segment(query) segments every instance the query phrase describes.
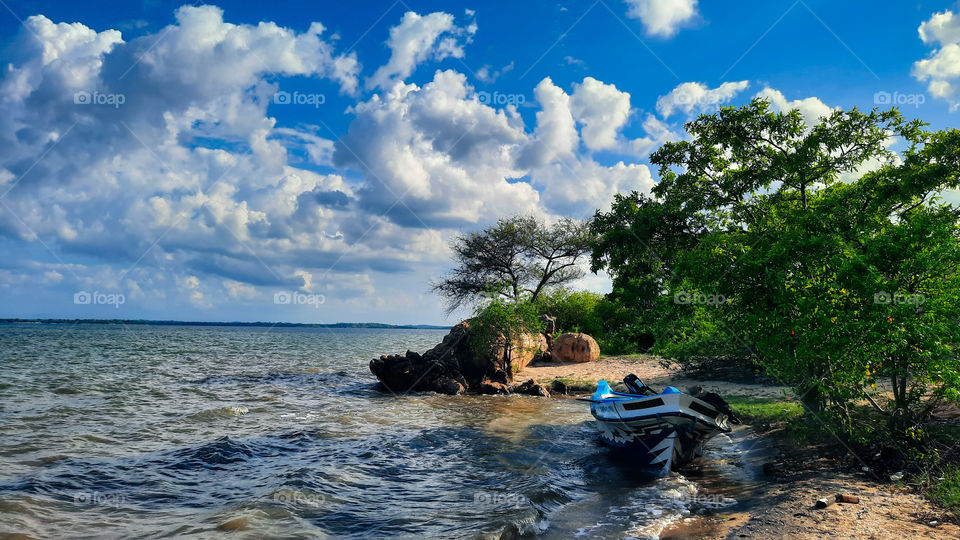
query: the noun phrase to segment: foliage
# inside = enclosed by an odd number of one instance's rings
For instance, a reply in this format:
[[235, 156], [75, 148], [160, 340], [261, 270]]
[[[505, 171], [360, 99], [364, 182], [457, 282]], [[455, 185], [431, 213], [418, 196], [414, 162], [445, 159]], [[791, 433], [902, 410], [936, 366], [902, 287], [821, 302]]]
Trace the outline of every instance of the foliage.
[[932, 487], [929, 493], [933, 500], [943, 507], [949, 509], [960, 516], [960, 465], [952, 464], [941, 471], [942, 476], [938, 480]]
[[478, 310], [471, 322], [471, 347], [476, 354], [486, 355], [493, 351], [498, 351], [503, 354], [505, 363], [509, 364], [512, 345], [521, 342], [524, 334], [539, 334], [544, 329], [536, 306], [528, 302], [514, 303], [494, 298]]
[[575, 291], [565, 288], [557, 288], [540, 296], [537, 302], [540, 313], [556, 317], [557, 332], [581, 332], [597, 337], [604, 333], [603, 321], [598, 311], [599, 307], [605, 300], [604, 295], [588, 291]]
[[[866, 398], [888, 419], [890, 432], [902, 438], [939, 400], [960, 398], [957, 346], [960, 341], [960, 281], [955, 269], [960, 265], [960, 211], [939, 201], [936, 194], [960, 184], [960, 131], [925, 132], [920, 121], [905, 121], [897, 110], [865, 112], [837, 110], [814, 126], [805, 125], [798, 111], [775, 113], [760, 99], [745, 107], [725, 108], [687, 124], [690, 140], [666, 144], [650, 157], [662, 178], [650, 197], [636, 193], [616, 196], [610, 212], [598, 212], [590, 228], [595, 236], [591, 270], [605, 269], [614, 278], [614, 300], [627, 307], [643, 326], [654, 331], [659, 349], [682, 355], [699, 354], [712, 347], [748, 356], [778, 380], [794, 386], [805, 407], [852, 434], [851, 403]], [[893, 389], [893, 400], [885, 404], [875, 385], [886, 381]], [[907, 145], [898, 157], [887, 148], [893, 136]]]
[[445, 298], [451, 312], [464, 305], [480, 303], [491, 295], [517, 303], [522, 301], [535, 302], [542, 292], [569, 282], [582, 276], [584, 272], [579, 263], [589, 252], [589, 230], [586, 224], [570, 219], [562, 219], [549, 226], [530, 216], [518, 216], [499, 220], [496, 224], [481, 231], [458, 236], [452, 243], [457, 265], [447, 276], [432, 284], [433, 290]]

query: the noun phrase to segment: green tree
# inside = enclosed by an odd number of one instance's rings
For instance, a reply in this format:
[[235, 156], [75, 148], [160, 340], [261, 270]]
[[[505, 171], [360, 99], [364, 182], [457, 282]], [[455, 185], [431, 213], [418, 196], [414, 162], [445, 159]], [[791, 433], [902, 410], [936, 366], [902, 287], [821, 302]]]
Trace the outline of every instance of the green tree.
[[[610, 212], [597, 214], [592, 224], [595, 240], [591, 268], [608, 270], [623, 300], [632, 301], [666, 344], [685, 340], [684, 324], [695, 323], [725, 332], [727, 346], [747, 351], [771, 374], [794, 385], [808, 409], [832, 413], [849, 425], [850, 401], [866, 397], [892, 418], [915, 419], [922, 411], [922, 401], [957, 396], [956, 328], [960, 310], [957, 300], [958, 216], [956, 208], [942, 204], [936, 194], [959, 185], [960, 131], [926, 132], [919, 121], [906, 121], [898, 111], [837, 111], [807, 127], [798, 112], [773, 113], [765, 101], [757, 100], [744, 107], [724, 109], [686, 124], [691, 140], [666, 144], [650, 158], [662, 178], [650, 198], [636, 193], [616, 197]], [[895, 387], [892, 407], [882, 407], [872, 388], [881, 376]], [[662, 301], [678, 293], [695, 298], [703, 295], [723, 300], [709, 305]], [[887, 149], [892, 137], [907, 146], [900, 156]], [[922, 306], [897, 300], [913, 296], [926, 298]]]
[[445, 298], [451, 311], [468, 304], [481, 302], [491, 295], [517, 303], [522, 301], [535, 302], [543, 291], [563, 285], [584, 275], [581, 263], [589, 254], [589, 225], [570, 219], [562, 219], [549, 226], [528, 215], [497, 220], [496, 224], [481, 231], [458, 236], [452, 244], [457, 265], [450, 273], [432, 285], [433, 290]]

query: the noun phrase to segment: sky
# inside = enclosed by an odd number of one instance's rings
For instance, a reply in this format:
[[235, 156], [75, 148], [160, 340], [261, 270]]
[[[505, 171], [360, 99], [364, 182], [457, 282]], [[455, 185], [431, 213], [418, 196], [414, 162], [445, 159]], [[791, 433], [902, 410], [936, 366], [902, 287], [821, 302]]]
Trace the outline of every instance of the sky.
[[[688, 137], [682, 125], [698, 115], [763, 96], [775, 110], [798, 109], [810, 124], [837, 108], [898, 106], [907, 117], [922, 119], [936, 129], [956, 127], [960, 114], [960, 3], [952, 1], [787, 1], [610, 0], [555, 2], [420, 2], [412, 0], [348, 2], [223, 2], [215, 4], [164, 2], [0, 2], [0, 317], [165, 319], [211, 321], [450, 323], [465, 313], [447, 315], [429, 285], [451, 267], [450, 239], [515, 214], [585, 219], [608, 207], [615, 193], [650, 191], [658, 179], [647, 158], [663, 143]], [[590, 274], [576, 286], [605, 292], [609, 278]]]

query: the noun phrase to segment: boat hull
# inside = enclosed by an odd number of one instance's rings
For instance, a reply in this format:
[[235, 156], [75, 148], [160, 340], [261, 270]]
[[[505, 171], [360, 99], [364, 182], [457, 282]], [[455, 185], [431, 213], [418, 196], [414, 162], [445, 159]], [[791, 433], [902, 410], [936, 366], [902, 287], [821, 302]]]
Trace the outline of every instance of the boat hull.
[[700, 453], [704, 444], [716, 435], [731, 431], [726, 422], [726, 416], [710, 405], [688, 395], [677, 392], [651, 396], [639, 396], [612, 393], [596, 395], [590, 410], [596, 419], [601, 442], [631, 456], [633, 463], [663, 475], [684, 466]]

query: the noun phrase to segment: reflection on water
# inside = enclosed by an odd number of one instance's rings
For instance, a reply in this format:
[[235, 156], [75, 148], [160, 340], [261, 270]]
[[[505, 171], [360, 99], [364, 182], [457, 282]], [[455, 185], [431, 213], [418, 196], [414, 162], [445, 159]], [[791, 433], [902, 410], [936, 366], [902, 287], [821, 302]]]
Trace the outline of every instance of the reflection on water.
[[0, 533], [20, 533], [36, 537], [164, 536], [239, 534], [252, 537], [407, 537], [470, 538], [530, 535], [592, 538], [654, 536], [668, 523], [734, 502], [729, 486], [742, 484], [745, 467], [737, 460], [737, 445], [727, 439], [715, 443], [696, 482], [678, 476], [655, 480], [616, 460], [596, 444], [588, 410], [581, 402], [518, 396], [444, 396], [420, 394], [396, 396], [379, 392], [366, 364], [377, 354], [428, 349], [444, 335], [439, 331], [0, 325], [0, 359], [4, 372], [0, 393]]

